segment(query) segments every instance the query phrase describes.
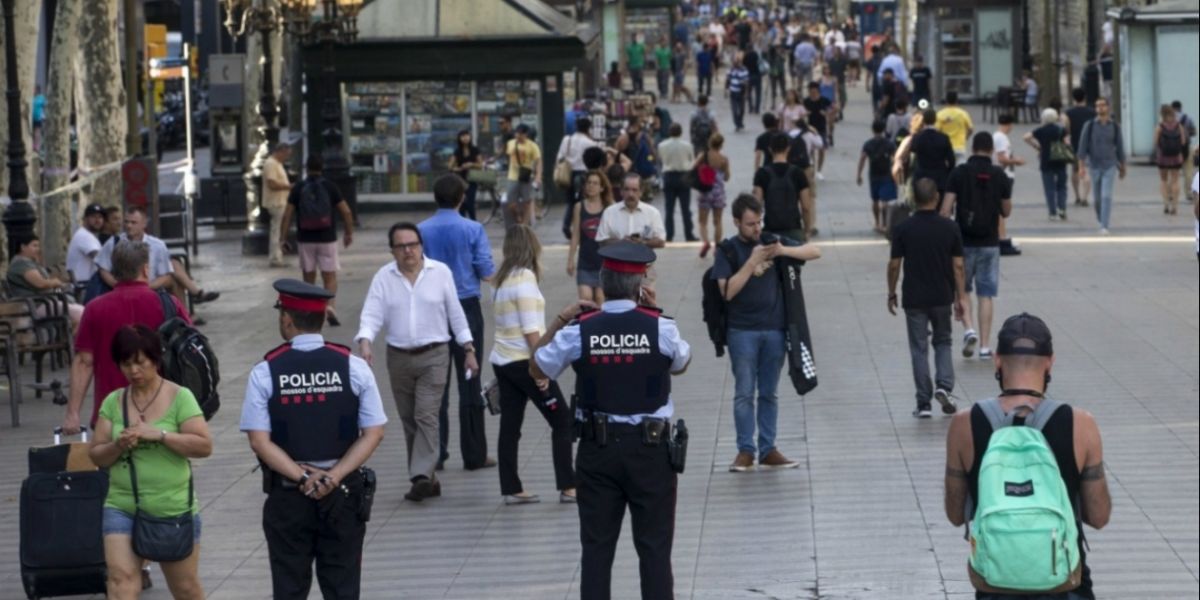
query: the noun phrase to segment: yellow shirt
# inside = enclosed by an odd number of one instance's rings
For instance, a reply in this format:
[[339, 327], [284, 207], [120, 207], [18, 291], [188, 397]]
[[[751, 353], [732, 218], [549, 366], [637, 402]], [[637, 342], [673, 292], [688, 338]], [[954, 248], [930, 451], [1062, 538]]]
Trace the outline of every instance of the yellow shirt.
[[956, 106], [947, 106], [937, 113], [936, 128], [950, 138], [953, 148], [957, 152], [965, 152], [967, 148], [967, 139], [968, 133], [973, 127], [973, 123], [969, 114], [964, 110]]
[[[540, 149], [537, 144], [530, 140], [527, 140], [518, 147], [517, 140], [509, 140], [506, 153], [509, 157], [509, 167], [508, 178], [512, 181], [517, 181], [520, 167], [534, 169], [541, 156]], [[536, 179], [537, 173], [533, 173]]]

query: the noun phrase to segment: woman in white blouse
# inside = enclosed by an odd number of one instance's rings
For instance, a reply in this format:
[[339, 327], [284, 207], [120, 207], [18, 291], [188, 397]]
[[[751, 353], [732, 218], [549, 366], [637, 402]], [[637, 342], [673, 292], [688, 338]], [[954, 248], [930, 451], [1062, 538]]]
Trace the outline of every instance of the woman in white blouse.
[[572, 416], [557, 383], [551, 380], [548, 390], [543, 394], [529, 373], [529, 359], [545, 330], [544, 299], [538, 286], [541, 274], [541, 246], [533, 230], [524, 224], [508, 229], [503, 246], [503, 260], [494, 278], [494, 343], [490, 358], [499, 388], [501, 412], [498, 448], [498, 468], [502, 494], [506, 505], [534, 503], [540, 501], [538, 496], [525, 490], [518, 474], [518, 447], [527, 401], [531, 400], [552, 429], [551, 450], [560, 502], [575, 503], [575, 477], [572, 460]]

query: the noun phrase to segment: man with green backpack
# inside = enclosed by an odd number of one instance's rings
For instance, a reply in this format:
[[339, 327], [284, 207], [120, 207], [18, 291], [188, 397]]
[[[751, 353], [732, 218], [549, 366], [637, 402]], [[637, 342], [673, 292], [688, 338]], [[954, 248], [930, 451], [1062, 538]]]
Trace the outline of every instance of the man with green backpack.
[[971, 545], [967, 571], [979, 599], [1093, 600], [1092, 582], [1085, 558], [1082, 523], [1101, 530], [1109, 521], [1112, 503], [1105, 478], [1101, 437], [1092, 414], [1045, 397], [1054, 360], [1051, 332], [1040, 318], [1024, 313], [1008, 318], [998, 335], [994, 364], [1002, 393], [955, 414], [948, 433], [945, 479], [945, 511], [952, 525], [967, 525], [967, 538]]

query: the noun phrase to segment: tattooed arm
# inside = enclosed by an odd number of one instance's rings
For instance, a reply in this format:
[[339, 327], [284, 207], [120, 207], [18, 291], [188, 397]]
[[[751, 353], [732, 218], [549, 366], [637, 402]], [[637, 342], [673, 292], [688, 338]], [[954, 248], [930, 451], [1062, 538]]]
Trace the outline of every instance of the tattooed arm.
[[1097, 530], [1106, 526], [1110, 519], [1112, 508], [1111, 498], [1106, 480], [1103, 459], [1102, 440], [1095, 421], [1091, 414], [1086, 411], [1074, 409], [1074, 428], [1076, 457], [1083, 456], [1082, 466], [1080, 470], [1080, 480], [1081, 520]]
[[973, 461], [973, 443], [970, 426], [970, 410], [964, 410], [957, 413], [952, 419], [947, 436], [947, 455], [944, 485], [944, 507], [947, 518], [952, 525], [959, 526], [966, 522], [965, 506], [969, 493], [969, 485], [968, 472]]

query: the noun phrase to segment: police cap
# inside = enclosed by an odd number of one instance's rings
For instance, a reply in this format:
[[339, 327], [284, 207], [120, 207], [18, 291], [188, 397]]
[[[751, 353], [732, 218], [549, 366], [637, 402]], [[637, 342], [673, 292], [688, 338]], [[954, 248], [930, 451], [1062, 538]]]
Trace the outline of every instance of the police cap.
[[276, 280], [273, 285], [279, 296], [276, 304], [277, 308], [307, 312], [322, 313], [326, 312], [327, 302], [334, 297], [334, 294], [323, 288], [297, 280], [288, 278]]
[[645, 274], [648, 265], [656, 260], [655, 252], [644, 245], [624, 240], [602, 247], [598, 252], [602, 259], [602, 268], [612, 272]]

